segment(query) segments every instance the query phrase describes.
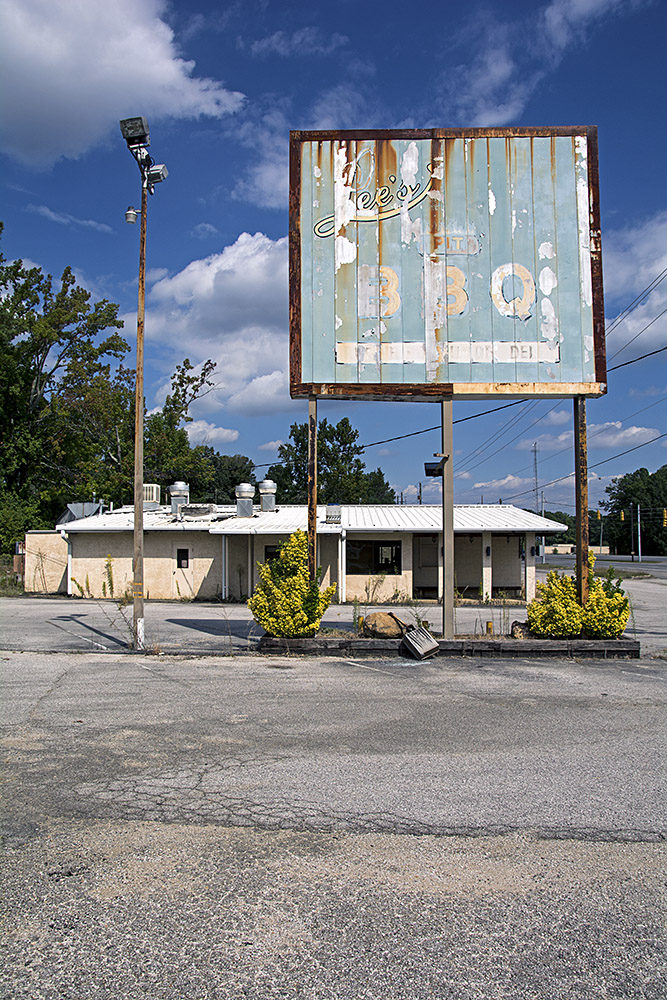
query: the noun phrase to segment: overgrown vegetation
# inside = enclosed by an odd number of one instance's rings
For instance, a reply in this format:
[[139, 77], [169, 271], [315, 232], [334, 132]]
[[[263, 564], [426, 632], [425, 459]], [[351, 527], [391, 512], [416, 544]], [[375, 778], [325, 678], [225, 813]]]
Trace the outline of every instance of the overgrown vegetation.
[[319, 630], [321, 619], [335, 594], [336, 584], [331, 585], [320, 592], [319, 582], [310, 583], [308, 571], [308, 540], [305, 532], [297, 531], [282, 544], [276, 557], [259, 566], [260, 581], [247, 603], [256, 622], [270, 635], [289, 638], [313, 636]]
[[574, 578], [555, 569], [548, 574], [546, 583], [537, 583], [537, 596], [527, 607], [528, 623], [532, 633], [543, 638], [619, 638], [625, 630], [630, 613], [629, 602], [620, 585], [620, 579], [614, 580], [614, 569], [610, 567], [603, 579], [595, 578], [593, 570], [595, 560], [592, 553], [589, 557], [589, 597], [583, 608], [578, 601]]

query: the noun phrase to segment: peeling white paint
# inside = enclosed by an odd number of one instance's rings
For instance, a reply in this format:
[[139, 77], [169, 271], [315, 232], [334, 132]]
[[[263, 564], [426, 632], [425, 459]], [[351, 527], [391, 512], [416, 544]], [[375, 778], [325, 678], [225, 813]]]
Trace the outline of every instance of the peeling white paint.
[[444, 161], [443, 157], [436, 157], [432, 163], [432, 174], [433, 178], [438, 180], [442, 180], [444, 176]]
[[512, 210], [512, 233], [513, 235], [515, 231], [517, 226], [517, 215], [516, 210]]
[[553, 259], [555, 255], [553, 244], [549, 241], [544, 241], [546, 242], [542, 242], [538, 248], [538, 255], [540, 260], [545, 259]]
[[552, 345], [555, 346], [559, 338], [559, 325], [554, 306], [550, 299], [546, 298], [541, 300], [540, 309], [542, 317], [540, 324], [540, 332], [543, 338]]
[[342, 146], [335, 150], [334, 163], [334, 234], [340, 234], [341, 230], [354, 218], [356, 211], [356, 204], [351, 179], [351, 170], [348, 162], [346, 145]]
[[321, 178], [322, 174], [322, 170], [319, 166], [315, 165], [313, 170], [315, 178]]
[[496, 199], [493, 190], [489, 186], [488, 202], [490, 215], [494, 215], [496, 208]]
[[419, 166], [419, 152], [416, 142], [410, 142], [401, 159], [401, 178], [404, 183], [411, 187], [415, 185], [417, 173]]
[[558, 280], [556, 274], [548, 265], [539, 272], [539, 285], [540, 289], [545, 296], [549, 296], [553, 290], [558, 286]]
[[590, 223], [588, 177], [587, 150], [587, 140], [585, 136], [576, 136], [575, 141], [575, 169], [577, 177], [576, 188], [579, 237], [580, 282], [582, 300], [588, 308], [592, 306], [592, 281], [590, 259]]
[[343, 324], [343, 320], [337, 315], [335, 317], [335, 328], [336, 330], [340, 328]]
[[584, 353], [585, 361], [589, 362], [592, 355], [594, 351], [594, 341], [592, 336], [584, 336], [583, 343], [584, 341]]
[[401, 240], [404, 245], [409, 245], [414, 237], [419, 245], [422, 239], [422, 219], [420, 215], [414, 220], [411, 218], [407, 204], [403, 204], [400, 215], [401, 223]]
[[355, 243], [344, 236], [337, 236], [335, 240], [334, 249], [335, 270], [337, 272], [342, 265], [353, 262], [356, 258], [357, 254], [357, 247]]

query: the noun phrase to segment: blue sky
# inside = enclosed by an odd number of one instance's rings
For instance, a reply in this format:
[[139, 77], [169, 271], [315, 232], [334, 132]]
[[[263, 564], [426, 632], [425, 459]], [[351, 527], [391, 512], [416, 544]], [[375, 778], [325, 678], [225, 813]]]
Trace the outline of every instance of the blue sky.
[[[59, 276], [68, 263], [93, 295], [120, 303], [127, 338], [134, 344], [139, 227], [125, 225], [124, 210], [140, 200], [139, 174], [119, 133], [118, 119], [143, 114], [151, 126], [151, 153], [170, 173], [149, 203], [146, 384], [148, 408], [163, 400], [171, 372], [183, 358], [217, 360], [217, 388], [195, 407], [189, 433], [224, 453], [244, 453], [259, 465], [272, 461], [292, 422], [306, 420], [306, 402], [289, 400], [287, 302], [287, 162], [289, 129], [455, 127], [474, 125], [598, 125], [606, 317], [610, 325], [667, 267], [667, 237], [664, 43], [667, 36], [667, 6], [659, 0], [554, 0], [547, 2], [430, 3], [424, 6], [344, 0], [326, 4], [256, 0], [234, 3], [74, 0], [0, 0], [0, 145], [5, 255], [24, 258]], [[533, 401], [455, 426], [455, 502], [533, 502], [533, 443], [537, 441], [539, 479], [547, 507], [574, 511], [573, 481], [551, 482], [572, 472], [572, 402]], [[667, 438], [612, 458], [667, 431], [667, 353], [611, 372], [607, 397], [588, 401], [590, 506], [598, 504], [611, 478], [645, 465], [651, 472], [667, 462]], [[440, 408], [435, 404], [320, 402], [320, 415], [335, 421], [347, 414], [364, 444], [438, 425]], [[380, 466], [405, 502], [415, 502], [420, 481], [425, 502], [438, 500], [439, 482], [424, 478], [423, 465], [440, 446], [437, 431], [369, 448], [364, 457], [369, 468]], [[610, 368], [667, 344], [667, 279], [655, 286], [608, 335]], [[455, 403], [454, 420], [507, 401]]]

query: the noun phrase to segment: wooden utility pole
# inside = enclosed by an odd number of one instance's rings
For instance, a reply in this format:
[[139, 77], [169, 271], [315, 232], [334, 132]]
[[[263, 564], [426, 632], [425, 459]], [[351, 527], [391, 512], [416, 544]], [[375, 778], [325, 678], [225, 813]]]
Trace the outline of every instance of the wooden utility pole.
[[454, 639], [454, 544], [453, 521], [453, 403], [450, 399], [442, 401], [441, 443], [442, 464], [443, 574], [443, 639]]
[[585, 397], [577, 396], [574, 400], [575, 481], [576, 503], [576, 576], [577, 596], [582, 606], [587, 602], [589, 593], [588, 563], [589, 549], [587, 456], [586, 411]]
[[317, 429], [317, 401], [316, 397], [309, 397], [308, 442], [308, 566], [310, 583], [317, 582]]

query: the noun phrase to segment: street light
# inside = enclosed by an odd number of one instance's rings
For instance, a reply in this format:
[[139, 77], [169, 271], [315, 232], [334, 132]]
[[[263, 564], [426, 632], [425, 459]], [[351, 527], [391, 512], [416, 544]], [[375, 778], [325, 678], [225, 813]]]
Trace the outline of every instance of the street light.
[[135, 399], [134, 486], [134, 544], [133, 567], [133, 644], [135, 649], [145, 649], [144, 592], [143, 497], [143, 423], [144, 397], [144, 349], [147, 195], [154, 193], [154, 185], [167, 177], [168, 172], [165, 166], [156, 164], [148, 152], [150, 139], [147, 120], [141, 116], [120, 121], [121, 133], [138, 165], [142, 181], [142, 200], [140, 213], [130, 205], [125, 214], [127, 223], [135, 223], [139, 214], [141, 219], [140, 240]]

